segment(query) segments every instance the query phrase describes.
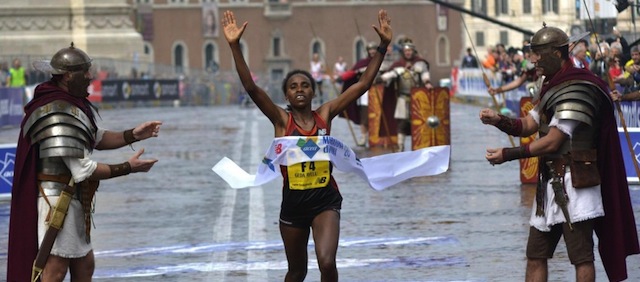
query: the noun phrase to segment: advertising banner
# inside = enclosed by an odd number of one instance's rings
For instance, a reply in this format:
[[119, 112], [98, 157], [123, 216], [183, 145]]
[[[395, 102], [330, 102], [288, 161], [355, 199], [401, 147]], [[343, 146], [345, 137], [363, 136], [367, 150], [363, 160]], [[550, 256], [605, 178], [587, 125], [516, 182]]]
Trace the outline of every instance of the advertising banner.
[[0, 199], [9, 198], [11, 194], [11, 190], [14, 172], [14, 167], [16, 150], [17, 144], [0, 144]]
[[180, 98], [180, 81], [176, 79], [152, 80], [154, 79], [135, 80], [131, 80], [103, 80], [101, 86], [102, 102], [108, 102], [131, 101], [173, 100], [176, 100]]
[[9, 126], [19, 126], [21, 122], [23, 115], [23, 88], [0, 88], [0, 127]]

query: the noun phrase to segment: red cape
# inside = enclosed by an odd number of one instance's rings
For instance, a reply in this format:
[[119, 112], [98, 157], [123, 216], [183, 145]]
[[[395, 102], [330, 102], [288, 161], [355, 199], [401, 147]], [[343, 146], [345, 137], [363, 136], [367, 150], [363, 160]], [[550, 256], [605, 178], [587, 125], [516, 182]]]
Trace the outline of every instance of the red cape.
[[598, 153], [598, 165], [601, 178], [601, 191], [605, 216], [596, 220], [595, 232], [598, 237], [598, 248], [605, 270], [610, 281], [621, 281], [627, 279], [626, 257], [640, 252], [635, 220], [631, 203], [621, 147], [615, 117], [613, 103], [608, 95], [609, 91], [605, 82], [588, 70], [576, 68], [566, 63], [562, 70], [552, 78], [542, 88], [543, 95], [550, 88], [564, 81], [571, 80], [585, 80], [593, 83], [600, 88], [604, 102], [601, 106], [601, 128], [597, 145]]
[[[38, 250], [37, 227], [37, 203], [38, 191], [36, 177], [37, 171], [36, 167], [39, 149], [38, 145], [31, 146], [30, 137], [24, 135], [21, 129], [17, 145], [12, 191], [8, 242], [7, 281], [12, 282], [18, 282], [31, 281], [32, 266]], [[75, 105], [91, 118], [93, 126], [95, 127], [95, 119], [87, 100], [83, 98], [74, 97], [50, 81], [40, 84], [35, 90], [33, 100], [25, 106], [25, 116], [22, 122], [21, 127], [35, 110], [44, 105], [56, 100], [63, 100]]]
[[[356, 62], [349, 72], [345, 73], [349, 75], [343, 76], [343, 83], [342, 87], [341, 92], [342, 93], [352, 85], [356, 83], [359, 79], [361, 75], [356, 72], [360, 69], [368, 66], [369, 62], [371, 61], [371, 57], [366, 57]], [[360, 109], [355, 100], [354, 102], [350, 103], [345, 110], [339, 114], [340, 117], [347, 118], [356, 124], [361, 124]]]

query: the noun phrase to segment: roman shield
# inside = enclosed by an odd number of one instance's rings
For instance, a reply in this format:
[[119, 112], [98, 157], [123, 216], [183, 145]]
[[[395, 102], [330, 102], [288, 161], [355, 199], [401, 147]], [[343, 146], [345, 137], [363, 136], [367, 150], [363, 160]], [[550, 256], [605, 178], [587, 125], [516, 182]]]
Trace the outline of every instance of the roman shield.
[[[538, 179], [538, 157], [531, 157], [529, 158], [519, 160], [520, 166], [520, 177], [521, 183], [526, 184], [537, 183]], [[531, 97], [522, 97], [520, 100], [520, 113], [519, 117], [524, 117], [530, 110], [534, 108]], [[537, 136], [537, 132], [532, 135], [527, 137], [520, 137], [520, 144], [523, 145], [529, 144], [535, 140]]]
[[412, 151], [426, 147], [451, 144], [450, 127], [450, 96], [448, 88], [440, 87], [429, 89], [423, 87], [412, 89], [411, 98], [411, 129]]

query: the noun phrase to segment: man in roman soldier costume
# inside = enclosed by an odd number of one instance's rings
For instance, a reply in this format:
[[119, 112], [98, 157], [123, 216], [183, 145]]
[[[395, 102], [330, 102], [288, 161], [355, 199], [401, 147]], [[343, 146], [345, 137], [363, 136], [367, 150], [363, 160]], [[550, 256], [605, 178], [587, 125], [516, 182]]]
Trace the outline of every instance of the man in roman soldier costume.
[[[350, 104], [344, 112], [340, 114], [341, 117], [348, 118], [356, 124], [360, 125], [361, 133], [361, 137], [358, 141], [358, 146], [365, 146], [368, 141], [368, 90], [355, 102]], [[368, 56], [356, 62], [350, 70], [342, 74], [338, 79], [343, 83], [341, 92], [343, 92], [359, 80], [362, 74], [366, 69], [367, 66], [376, 52], [378, 44], [374, 42], [371, 42], [366, 45], [367, 55]]]
[[526, 281], [548, 281], [547, 260], [552, 257], [560, 238], [564, 237], [569, 259], [575, 268], [576, 281], [595, 281], [593, 231], [598, 237], [600, 256], [610, 282], [627, 279], [626, 259], [628, 255], [640, 253], [635, 221], [633, 215], [612, 102], [608, 95], [608, 88], [605, 82], [587, 70], [574, 67], [569, 55], [569, 37], [561, 29], [545, 26], [535, 33], [531, 41], [531, 62], [535, 64], [538, 75], [544, 78], [539, 97], [535, 97], [535, 107], [525, 117], [514, 119], [501, 115], [490, 109], [481, 109], [480, 118], [483, 123], [493, 125], [505, 133], [515, 136], [529, 136], [537, 132], [540, 137], [527, 145], [511, 148], [488, 148], [485, 157], [491, 165], [534, 156], [539, 158], [539, 178], [530, 221], [529, 237], [526, 252], [527, 260]]
[[[392, 104], [391, 101], [395, 101], [395, 108], [393, 117], [396, 120], [398, 151], [404, 151], [405, 137], [411, 135], [411, 115], [410, 113], [411, 89], [415, 87], [424, 87], [428, 89], [434, 88], [430, 81], [429, 64], [426, 60], [419, 56], [415, 47], [411, 39], [405, 39], [401, 42], [402, 50], [402, 54], [401, 58], [392, 64], [386, 72], [381, 75], [381, 79], [389, 86], [385, 91], [385, 104]], [[396, 95], [388, 95], [389, 91]], [[391, 98], [389, 102], [388, 98]]]
[[36, 281], [63, 281], [68, 270], [72, 281], [91, 281], [95, 266], [90, 237], [92, 204], [99, 180], [117, 177], [137, 172], [148, 172], [158, 160], [152, 159], [144, 160], [139, 158], [145, 150], [141, 149], [121, 164], [105, 164], [90, 159], [93, 149], [103, 150], [119, 148], [134, 142], [158, 136], [160, 121], [145, 122], [132, 129], [117, 132], [100, 128], [96, 125], [95, 113], [97, 109], [88, 100], [87, 88], [92, 80], [91, 59], [84, 51], [72, 45], [64, 48], [55, 53], [50, 61], [33, 64], [36, 68], [52, 73], [52, 79], [37, 86], [33, 100], [26, 105], [17, 147], [11, 203], [7, 272], [7, 281], [13, 282]]

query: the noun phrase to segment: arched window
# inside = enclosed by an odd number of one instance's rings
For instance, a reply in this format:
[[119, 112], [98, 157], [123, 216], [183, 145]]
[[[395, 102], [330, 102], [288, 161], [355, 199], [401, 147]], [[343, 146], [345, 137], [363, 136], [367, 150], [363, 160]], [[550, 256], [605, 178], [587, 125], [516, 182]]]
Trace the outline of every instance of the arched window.
[[218, 55], [216, 51], [217, 49], [214, 42], [209, 42], [204, 44], [205, 45], [203, 49], [203, 56], [204, 60], [203, 67], [204, 65], [204, 70], [210, 72], [217, 72], [219, 68], [218, 59]]
[[175, 73], [180, 74], [185, 74], [189, 66], [188, 61], [188, 51], [184, 42], [175, 42], [173, 47], [172, 58], [172, 62], [174, 69]]
[[363, 38], [359, 38], [356, 40], [355, 47], [355, 62], [367, 57], [366, 43]]
[[152, 44], [148, 42], [144, 42], [144, 54], [150, 57], [153, 57], [153, 46]]
[[322, 59], [324, 57], [324, 53], [323, 51], [322, 44], [319, 40], [315, 40], [312, 42], [311, 49], [311, 55], [315, 53], [318, 53]]
[[450, 54], [449, 41], [447, 37], [443, 35], [440, 35], [437, 40], [436, 51], [436, 57], [437, 65], [440, 66], [446, 66], [450, 65]]
[[174, 57], [173, 63], [175, 72], [178, 73], [184, 73], [184, 62], [183, 64], [184, 58], [184, 47], [181, 45], [177, 45], [174, 49], [174, 53], [173, 57]]

